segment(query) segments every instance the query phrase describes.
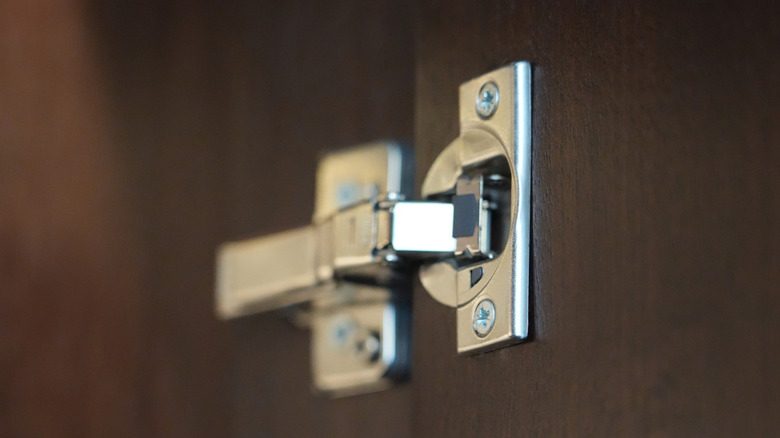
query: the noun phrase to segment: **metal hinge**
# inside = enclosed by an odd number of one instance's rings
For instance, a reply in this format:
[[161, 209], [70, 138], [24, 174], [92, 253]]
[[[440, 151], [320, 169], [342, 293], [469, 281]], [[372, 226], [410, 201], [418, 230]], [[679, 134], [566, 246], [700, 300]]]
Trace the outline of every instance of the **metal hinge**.
[[312, 328], [312, 368], [315, 388], [337, 396], [380, 389], [406, 376], [409, 366], [409, 310], [411, 275], [416, 268], [426, 290], [439, 302], [457, 309], [457, 343], [460, 354], [492, 349], [527, 339], [530, 235], [530, 151], [531, 147], [530, 64], [520, 61], [463, 84], [460, 89], [460, 135], [437, 157], [422, 185], [422, 200], [411, 201], [412, 160], [408, 150], [397, 144], [383, 141], [327, 155], [318, 166], [315, 211], [311, 226], [269, 236], [222, 245], [217, 256], [217, 313], [225, 319], [293, 305]]

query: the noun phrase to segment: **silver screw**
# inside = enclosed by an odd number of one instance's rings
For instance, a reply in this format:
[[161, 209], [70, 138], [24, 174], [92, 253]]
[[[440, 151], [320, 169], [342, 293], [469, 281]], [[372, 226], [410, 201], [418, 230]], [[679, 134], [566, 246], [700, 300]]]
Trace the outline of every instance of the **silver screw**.
[[399, 261], [400, 260], [398, 256], [395, 254], [390, 253], [384, 255], [384, 260], [389, 263], [395, 263]]
[[362, 341], [362, 349], [367, 356], [369, 361], [375, 361], [379, 358], [381, 345], [378, 333], [372, 332]]
[[473, 328], [478, 337], [484, 337], [488, 335], [494, 326], [496, 310], [493, 302], [489, 299], [482, 299], [476, 307], [473, 316]]
[[333, 346], [340, 347], [346, 346], [348, 342], [353, 336], [357, 328], [355, 321], [347, 317], [340, 317], [333, 322], [330, 329], [330, 339]]
[[479, 116], [484, 119], [490, 118], [495, 112], [498, 106], [499, 100], [499, 90], [497, 85], [491, 81], [482, 85], [476, 97], [476, 111]]
[[352, 182], [343, 181], [338, 184], [335, 194], [336, 196], [336, 202], [338, 207], [344, 207], [354, 203], [361, 199], [361, 195], [362, 187]]

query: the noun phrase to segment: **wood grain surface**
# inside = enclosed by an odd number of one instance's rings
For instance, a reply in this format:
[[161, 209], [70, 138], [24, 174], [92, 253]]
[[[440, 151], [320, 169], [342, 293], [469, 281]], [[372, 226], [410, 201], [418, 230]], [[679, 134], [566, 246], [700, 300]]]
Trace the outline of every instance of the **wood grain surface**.
[[123, 6], [116, 2], [93, 5], [75, 1], [36, 1], [0, 4], [0, 124], [0, 197], [0, 253], [2, 257], [0, 307], [0, 435], [7, 437], [222, 436], [229, 426], [229, 340], [227, 328], [214, 319], [212, 309], [213, 248], [224, 235], [227, 150], [222, 146], [227, 127], [224, 106], [227, 81], [203, 39], [219, 25], [206, 10], [138, 3]]
[[419, 288], [415, 296], [414, 435], [422, 437], [509, 436], [780, 436], [780, 196], [780, 110], [777, 79], [780, 75], [780, 13], [767, 2], [722, 1], [690, 4], [676, 2], [620, 3], [497, 2], [489, 5], [466, 1], [423, 1], [417, 12], [416, 143], [420, 176], [438, 153], [457, 133], [457, 87], [461, 82], [518, 59], [534, 63], [533, 122], [532, 269], [533, 341], [476, 357], [455, 356], [454, 312], [437, 304]]
[[263, 315], [231, 324], [217, 321], [212, 311], [214, 247], [221, 242], [308, 223], [313, 205], [314, 167], [320, 154], [328, 150], [383, 137], [411, 140], [413, 116], [412, 12], [409, 3], [341, 1], [318, 5], [303, 2], [207, 1], [78, 2], [68, 1], [0, 2], [0, 370], [0, 437], [56, 437], [393, 436], [409, 434], [408, 389], [375, 397], [328, 401], [314, 396], [309, 387], [308, 333], [291, 326], [277, 315]]
[[[602, 3], [423, 1], [258, 2], [249, 0], [104, 2], [38, 0], [0, 3], [0, 437], [217, 437], [698, 436], [780, 436], [780, 196], [780, 57], [780, 12], [773, 3], [753, 1]], [[333, 401], [314, 396], [309, 388], [309, 334], [271, 313], [223, 324], [212, 315], [213, 252], [217, 243], [306, 224], [312, 214], [314, 167], [325, 151], [379, 138], [415, 140], [418, 182], [439, 152], [457, 135], [457, 87], [464, 81], [518, 59], [534, 63], [532, 342], [472, 357], [455, 355], [455, 312], [436, 303], [418, 286], [414, 292], [414, 356], [411, 382], [390, 391]]]

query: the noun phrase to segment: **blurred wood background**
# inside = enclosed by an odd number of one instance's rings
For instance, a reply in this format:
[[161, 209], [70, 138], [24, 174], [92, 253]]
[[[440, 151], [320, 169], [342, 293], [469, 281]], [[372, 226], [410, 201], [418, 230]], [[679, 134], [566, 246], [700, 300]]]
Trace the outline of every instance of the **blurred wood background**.
[[[310, 395], [307, 333], [277, 322], [277, 316], [238, 322], [233, 329], [213, 317], [213, 250], [219, 242], [308, 223], [312, 211], [314, 165], [323, 151], [381, 137], [412, 139], [413, 60], [410, 4], [403, 2], [335, 2], [323, 5], [244, 1], [87, 2], [65, 1], [0, 2], [0, 308], [0, 436], [219, 437], [258, 425], [270, 431], [274, 422], [288, 421], [290, 437], [326, 433], [334, 437], [352, 428], [361, 400], [339, 402], [338, 407]], [[274, 394], [277, 378], [258, 383], [257, 376], [272, 376], [287, 375], [290, 384]], [[334, 420], [301, 422], [294, 419], [318, 411]], [[394, 428], [408, 426], [408, 414], [388, 418]], [[272, 352], [264, 342], [268, 337], [289, 348]]]
[[[194, 437], [337, 436], [341, 437], [570, 436], [780, 436], [780, 194], [780, 56], [780, 14], [773, 3], [758, 1], [607, 3], [424, 1], [154, 1], [0, 0], [0, 437]], [[213, 317], [213, 251], [219, 242], [308, 224], [312, 210], [314, 167], [322, 152], [383, 137], [414, 141], [419, 181], [442, 148], [457, 135], [457, 86], [462, 82], [517, 59], [534, 63], [533, 342], [470, 358], [455, 355], [454, 312], [437, 304], [418, 286], [415, 291], [413, 381], [387, 392], [336, 400], [312, 396], [309, 386], [309, 335], [269, 313], [226, 323]]]

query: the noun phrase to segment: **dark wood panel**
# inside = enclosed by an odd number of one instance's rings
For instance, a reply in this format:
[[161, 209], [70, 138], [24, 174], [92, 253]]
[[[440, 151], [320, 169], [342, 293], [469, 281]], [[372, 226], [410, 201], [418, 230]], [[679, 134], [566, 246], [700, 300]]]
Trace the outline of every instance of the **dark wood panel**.
[[[717, 2], [699, 6], [657, 3], [631, 7], [502, 2], [488, 8], [464, 2], [424, 3], [417, 9], [417, 78], [413, 77], [410, 4], [341, 1], [326, 6], [240, 1], [219, 3], [193, 2], [0, 4], [0, 208], [0, 256], [3, 285], [0, 297], [0, 425], [8, 436], [226, 436], [347, 436], [425, 436], [494, 435], [648, 435], [769, 436], [779, 434], [774, 413], [780, 410], [778, 260], [778, 89], [778, 11], [761, 4]], [[456, 90], [460, 82], [518, 58], [534, 61], [534, 342], [467, 359], [454, 355], [454, 314], [416, 290], [414, 378], [412, 384], [388, 392], [335, 401], [314, 397], [309, 390], [308, 336], [272, 314], [249, 318], [227, 325], [213, 320], [211, 295], [213, 248], [220, 241], [307, 223], [311, 212], [314, 166], [321, 151], [380, 137], [411, 137], [414, 104], [419, 177], [457, 131]]]
[[212, 308], [213, 249], [223, 235], [227, 152], [224, 148], [226, 83], [207, 41], [219, 24], [205, 8], [108, 3], [97, 5], [69, 2], [1, 3], [2, 52], [0, 73], [1, 223], [2, 282], [0, 421], [3, 436], [222, 436], [229, 428], [229, 354], [227, 329], [214, 319]]
[[777, 223], [780, 212], [780, 109], [778, 95], [780, 35], [779, 10], [766, 2], [604, 4], [498, 1], [490, 7], [466, 1], [424, 1], [417, 11], [417, 49], [416, 142], [421, 172], [457, 133], [457, 87], [461, 82], [517, 59], [534, 62], [533, 241], [533, 342], [474, 357], [455, 356], [454, 311], [438, 305], [419, 288], [415, 294], [414, 429], [416, 436], [772, 436], [780, 434], [780, 293], [780, 234]]
[[313, 203], [314, 166], [322, 152], [383, 137], [409, 140], [412, 136], [413, 108], [412, 12], [410, 3], [341, 1], [318, 5], [301, 2], [76, 2], [0, 3], [0, 181], [0, 243], [2, 290], [0, 297], [0, 426], [3, 436], [402, 436], [410, 433], [409, 387], [381, 394], [331, 401], [314, 396], [309, 388], [308, 333], [295, 328], [276, 315], [264, 315], [230, 324], [217, 322], [212, 312], [213, 250], [220, 241], [286, 229], [309, 221]]

